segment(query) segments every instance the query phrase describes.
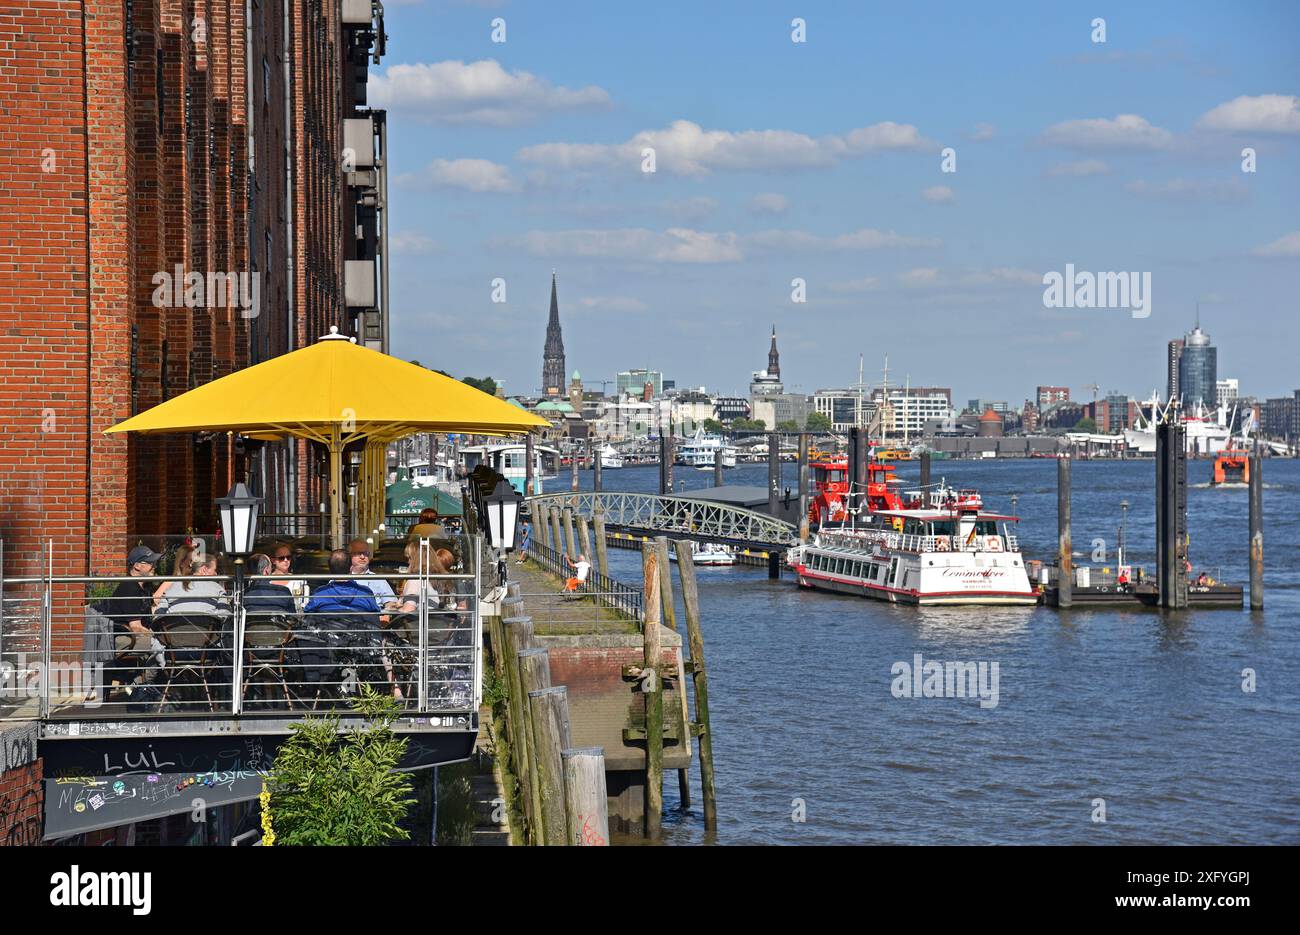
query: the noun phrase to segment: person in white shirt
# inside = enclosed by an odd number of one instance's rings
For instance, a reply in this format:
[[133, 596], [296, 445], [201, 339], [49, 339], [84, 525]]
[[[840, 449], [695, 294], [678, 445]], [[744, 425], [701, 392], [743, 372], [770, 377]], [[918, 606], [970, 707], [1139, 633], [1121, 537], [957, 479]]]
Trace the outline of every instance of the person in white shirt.
[[352, 574], [371, 576], [368, 580], [362, 580], [358, 583], [370, 590], [381, 608], [396, 598], [394, 592], [388, 581], [374, 574], [370, 567], [372, 552], [370, 544], [363, 539], [354, 539], [349, 546]]
[[566, 554], [566, 562], [573, 570], [573, 575], [566, 581], [566, 591], [575, 592], [585, 587], [586, 581], [591, 569], [591, 565], [583, 554], [579, 554], [576, 562]]

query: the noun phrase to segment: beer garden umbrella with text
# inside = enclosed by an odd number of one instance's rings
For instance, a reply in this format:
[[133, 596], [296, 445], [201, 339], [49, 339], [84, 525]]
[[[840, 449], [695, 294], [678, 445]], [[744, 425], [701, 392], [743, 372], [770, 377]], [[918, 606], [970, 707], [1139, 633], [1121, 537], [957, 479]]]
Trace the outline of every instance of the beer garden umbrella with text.
[[132, 432], [144, 434], [229, 431], [264, 440], [291, 436], [320, 442], [329, 452], [331, 532], [335, 548], [343, 545], [342, 454], [348, 444], [364, 441], [358, 512], [364, 521], [383, 517], [387, 443], [416, 433], [462, 433], [498, 436], [524, 433], [550, 425], [546, 420], [456, 380], [354, 343], [331, 328], [331, 334], [308, 346], [233, 373], [189, 391], [109, 428], [105, 433]]

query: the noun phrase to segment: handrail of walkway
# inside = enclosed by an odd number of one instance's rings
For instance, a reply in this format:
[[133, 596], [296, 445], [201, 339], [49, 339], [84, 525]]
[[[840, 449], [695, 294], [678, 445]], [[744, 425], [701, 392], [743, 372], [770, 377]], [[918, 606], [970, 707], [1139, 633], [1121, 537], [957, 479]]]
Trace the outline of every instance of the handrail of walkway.
[[606, 525], [688, 535], [693, 537], [775, 545], [787, 545], [797, 541], [797, 529], [793, 524], [753, 510], [686, 496], [663, 496], [642, 493], [581, 491], [545, 494], [528, 498], [529, 508], [572, 508], [576, 514], [592, 516], [598, 504], [603, 510]]

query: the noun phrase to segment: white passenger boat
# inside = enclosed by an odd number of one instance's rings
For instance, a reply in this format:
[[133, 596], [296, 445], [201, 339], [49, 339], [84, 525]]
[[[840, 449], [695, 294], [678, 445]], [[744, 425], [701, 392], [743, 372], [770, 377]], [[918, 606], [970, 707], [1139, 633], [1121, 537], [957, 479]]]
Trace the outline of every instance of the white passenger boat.
[[624, 465], [624, 458], [612, 445], [606, 444], [598, 450], [602, 469], [621, 469]]
[[961, 504], [950, 507], [872, 511], [866, 524], [820, 531], [810, 542], [796, 546], [787, 553], [787, 564], [792, 566], [801, 587], [920, 605], [1034, 605], [1039, 597], [1030, 583], [1016, 538], [1007, 529], [1016, 517], [984, 512], [972, 505]]
[[[701, 544], [692, 541], [693, 563], [698, 566], [730, 566], [736, 563], [735, 553], [731, 548], [721, 543], [711, 542]], [[669, 559], [674, 562], [678, 560], [675, 550], [669, 550]]]
[[695, 436], [681, 446], [677, 453], [677, 463], [702, 469], [713, 469], [717, 458], [721, 455], [723, 468], [733, 468], [736, 464], [736, 449], [718, 435], [706, 435], [698, 431]]

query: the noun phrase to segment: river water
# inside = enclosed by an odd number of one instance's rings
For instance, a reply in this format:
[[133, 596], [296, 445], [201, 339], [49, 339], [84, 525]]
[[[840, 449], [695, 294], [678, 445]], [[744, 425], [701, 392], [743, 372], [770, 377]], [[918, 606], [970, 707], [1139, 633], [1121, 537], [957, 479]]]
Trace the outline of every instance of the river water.
[[[1277, 459], [1265, 464], [1266, 609], [1181, 612], [1007, 608], [916, 608], [801, 590], [787, 573], [771, 582], [761, 567], [698, 569], [717, 777], [720, 844], [937, 843], [1169, 844], [1300, 843], [1300, 462]], [[1073, 467], [1073, 536], [1077, 564], [1114, 565], [1114, 541], [1123, 499], [1130, 501], [1127, 528], [1130, 561], [1154, 570], [1154, 462], [1077, 461]], [[1051, 559], [1056, 543], [1056, 464], [1052, 460], [934, 462], [933, 479], [981, 489], [987, 508], [1009, 511], [1011, 495], [1019, 495], [1020, 543], [1028, 558]], [[1234, 583], [1247, 581], [1247, 496], [1245, 488], [1209, 488], [1210, 462], [1189, 462], [1191, 561]], [[919, 654], [926, 660], [998, 663], [997, 706], [969, 698], [898, 698], [891, 691], [892, 667]], [[673, 845], [705, 842], [696, 769], [691, 772], [693, 809], [680, 813], [675, 775], [665, 782], [665, 841]], [[657, 492], [657, 466], [603, 472], [604, 489]], [[630, 584], [640, 580], [640, 553], [610, 548], [611, 575]], [[766, 465], [743, 465], [727, 472], [726, 483], [766, 485]], [[677, 467], [677, 491], [711, 486], [713, 473]], [[918, 466], [900, 463], [899, 478], [916, 483]], [[797, 467], [785, 464], [782, 483], [797, 489]], [[1243, 691], [1245, 669], [1255, 672], [1255, 691]], [[1105, 562], [1093, 562], [1094, 538], [1106, 551]], [[548, 492], [568, 485], [566, 476], [548, 483]]]

